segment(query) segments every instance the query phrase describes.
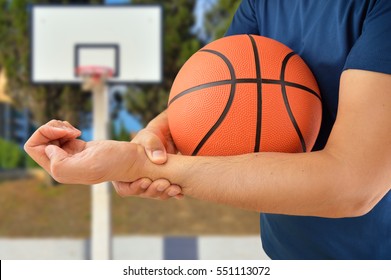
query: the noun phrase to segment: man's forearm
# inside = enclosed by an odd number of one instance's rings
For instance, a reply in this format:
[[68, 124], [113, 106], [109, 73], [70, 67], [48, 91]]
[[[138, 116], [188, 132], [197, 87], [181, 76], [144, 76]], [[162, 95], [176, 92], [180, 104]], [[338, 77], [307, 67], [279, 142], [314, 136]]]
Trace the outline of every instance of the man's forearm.
[[332, 217], [350, 216], [352, 204], [346, 203], [350, 193], [340, 191], [343, 186], [343, 169], [339, 165], [336, 159], [324, 152], [302, 154], [263, 153], [229, 157], [193, 157], [177, 155], [170, 155], [168, 162], [162, 167], [156, 166], [154, 173], [157, 177], [167, 178], [172, 183], [182, 186], [184, 194], [200, 199], [230, 205], [241, 208], [263, 212]]

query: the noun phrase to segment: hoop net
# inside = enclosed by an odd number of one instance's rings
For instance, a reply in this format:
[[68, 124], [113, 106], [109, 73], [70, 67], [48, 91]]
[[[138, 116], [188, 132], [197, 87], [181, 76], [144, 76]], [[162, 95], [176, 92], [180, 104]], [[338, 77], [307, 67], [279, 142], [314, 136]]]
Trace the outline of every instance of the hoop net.
[[76, 74], [82, 78], [82, 90], [88, 91], [102, 87], [103, 87], [107, 80], [108, 79], [113, 76], [114, 72], [112, 68], [103, 66], [94, 66], [88, 65], [90, 66], [81, 66], [77, 68], [76, 69]]

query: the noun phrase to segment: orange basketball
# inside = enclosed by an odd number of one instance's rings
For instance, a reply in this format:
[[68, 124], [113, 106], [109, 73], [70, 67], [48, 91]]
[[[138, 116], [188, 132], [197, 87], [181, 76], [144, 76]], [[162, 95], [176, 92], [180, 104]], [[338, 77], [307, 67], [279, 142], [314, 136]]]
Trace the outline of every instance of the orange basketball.
[[174, 82], [170, 93], [168, 105], [168, 122], [174, 142], [181, 153], [187, 155], [233, 155], [256, 152], [308, 152], [312, 149], [320, 128], [322, 112], [321, 96], [314, 76], [303, 60], [289, 48], [281, 43], [266, 37], [251, 35], [236, 35], [223, 38], [210, 43], [191, 56], [180, 70]]

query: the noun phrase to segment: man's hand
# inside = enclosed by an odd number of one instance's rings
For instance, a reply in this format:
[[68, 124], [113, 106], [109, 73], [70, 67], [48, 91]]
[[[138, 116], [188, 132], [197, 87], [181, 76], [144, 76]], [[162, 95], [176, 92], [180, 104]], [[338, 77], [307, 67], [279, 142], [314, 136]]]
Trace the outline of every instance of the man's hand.
[[[57, 182], [66, 183], [91, 184], [105, 181], [116, 180], [113, 184], [118, 194], [122, 196], [137, 195], [141, 197], [160, 199], [164, 200], [173, 197], [181, 198], [181, 188], [176, 185], [172, 185], [167, 179], [157, 179], [153, 181], [147, 177], [141, 178], [144, 170], [145, 161], [148, 161], [143, 147], [134, 143], [111, 141], [95, 141], [87, 142], [77, 139], [82, 133], [66, 121], [52, 120], [38, 129], [25, 144], [25, 149], [28, 154], [52, 176]], [[129, 179], [133, 182], [129, 184]]]
[[[30, 155], [32, 159], [45, 169], [50, 174], [50, 161], [46, 154], [45, 149], [50, 145], [60, 146], [64, 145], [68, 141], [74, 140], [81, 135], [81, 132], [65, 121], [53, 120], [37, 129], [33, 135], [27, 141], [24, 146], [25, 151]], [[75, 145], [83, 146], [86, 143], [84, 142], [75, 141]]]
[[123, 197], [128, 196], [138, 196], [144, 198], [148, 198], [162, 200], [166, 200], [173, 197], [180, 199], [184, 196], [181, 194], [182, 188], [176, 185], [172, 185], [167, 179], [158, 179], [154, 181], [148, 178], [142, 178], [138, 180], [133, 182], [119, 182], [121, 181], [112, 182], [118, 194]]
[[136, 180], [141, 177], [144, 164], [148, 160], [141, 146], [127, 142], [109, 141], [95, 141], [87, 142], [77, 139], [81, 132], [66, 122], [53, 120], [38, 129], [25, 144], [25, 149], [28, 154], [50, 174], [57, 182], [67, 183], [92, 184], [105, 181], [116, 180]]
[[[163, 112], [148, 124], [148, 126], [139, 132], [131, 142], [142, 146], [145, 148], [145, 152], [152, 163], [159, 164], [164, 164], [167, 160], [167, 153], [173, 154], [177, 152], [169, 130], [166, 112]], [[138, 196], [146, 198], [162, 199], [163, 200], [173, 197], [179, 199], [183, 198], [182, 189], [176, 185], [172, 185], [167, 179], [160, 179], [156, 181], [153, 181], [148, 178], [142, 178], [133, 182], [112, 182], [118, 194], [122, 196]]]

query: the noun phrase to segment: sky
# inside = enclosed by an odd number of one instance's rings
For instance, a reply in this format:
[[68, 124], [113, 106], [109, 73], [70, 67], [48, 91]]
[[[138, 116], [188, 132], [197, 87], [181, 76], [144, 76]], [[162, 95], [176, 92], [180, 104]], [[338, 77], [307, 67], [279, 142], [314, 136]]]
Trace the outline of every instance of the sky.
[[105, 3], [108, 4], [125, 4], [131, 2], [128, 0], [106, 0]]

